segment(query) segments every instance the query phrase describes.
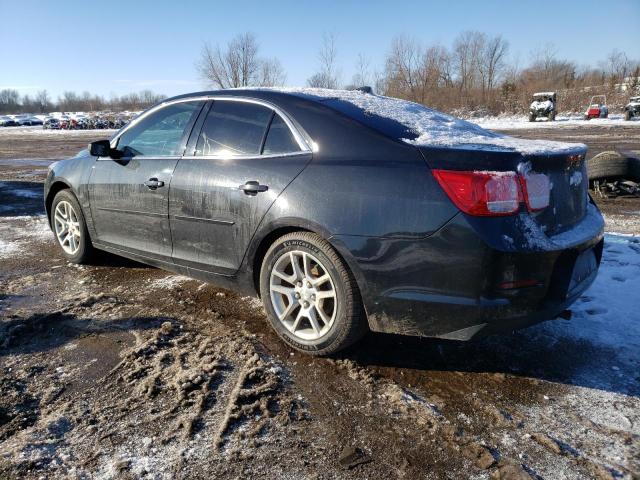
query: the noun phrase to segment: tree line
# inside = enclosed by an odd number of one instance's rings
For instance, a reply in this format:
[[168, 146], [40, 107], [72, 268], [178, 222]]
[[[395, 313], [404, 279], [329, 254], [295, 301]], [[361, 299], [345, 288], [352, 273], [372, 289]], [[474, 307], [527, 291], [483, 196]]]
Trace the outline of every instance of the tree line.
[[86, 92], [80, 94], [70, 91], [65, 91], [54, 101], [46, 90], [39, 91], [33, 95], [22, 95], [15, 89], [0, 90], [0, 114], [32, 113], [36, 114], [57, 111], [67, 112], [86, 111], [135, 111], [147, 108], [167, 97], [148, 90], [116, 96], [106, 99], [102, 96]]
[[[333, 89], [371, 86], [376, 93], [407, 99], [441, 110], [465, 116], [477, 113], [521, 113], [527, 110], [533, 93], [539, 91], [557, 91], [560, 111], [578, 112], [584, 109], [592, 94], [607, 94], [610, 107], [616, 108], [625, 104], [630, 94], [639, 94], [640, 62], [615, 49], [594, 65], [582, 65], [560, 57], [554, 44], [547, 44], [530, 53], [529, 62], [524, 66], [510, 54], [509, 43], [501, 35], [491, 35], [477, 31], [466, 31], [459, 34], [449, 45], [427, 45], [412, 37], [400, 36], [393, 38], [382, 63], [374, 66], [365, 52], [358, 54], [351, 68], [354, 74], [346, 80], [338, 62], [339, 40], [335, 33], [324, 34], [317, 55], [317, 68], [307, 79], [307, 86]], [[205, 84], [213, 88], [230, 88], [252, 86], [281, 86], [286, 84], [287, 75], [281, 62], [275, 57], [262, 56], [256, 35], [248, 32], [236, 36], [225, 45], [204, 43], [196, 64], [197, 72]], [[148, 107], [166, 97], [147, 90], [108, 99], [88, 92], [64, 92], [55, 102], [44, 89], [34, 95], [21, 95], [15, 89], [0, 90], [0, 113], [43, 113], [53, 111], [140, 110]], [[623, 83], [627, 91], [620, 91]]]
[[[332, 89], [371, 86], [376, 93], [407, 99], [445, 111], [466, 114], [476, 112], [499, 113], [520, 113], [527, 110], [533, 93], [539, 91], [556, 91], [559, 97], [560, 109], [564, 111], [582, 111], [592, 94], [608, 94], [610, 106], [622, 106], [627, 100], [630, 93], [639, 91], [640, 63], [616, 49], [595, 65], [579, 65], [571, 60], [560, 58], [554, 45], [547, 44], [532, 52], [527, 66], [520, 66], [519, 61], [510, 56], [509, 43], [500, 35], [490, 35], [477, 31], [467, 31], [459, 34], [449, 46], [424, 44], [415, 38], [400, 35], [392, 40], [382, 65], [373, 66], [366, 53], [360, 53], [355, 60], [351, 80], [345, 81], [338, 63], [338, 36], [330, 33], [324, 35], [317, 56], [317, 69], [307, 80], [307, 86]], [[251, 86], [280, 86], [286, 83], [286, 74], [278, 59], [261, 57], [258, 40], [252, 33], [245, 33], [235, 37], [225, 46], [205, 44], [197, 64], [197, 69], [203, 81], [213, 88], [229, 88]], [[627, 90], [621, 92], [620, 84], [626, 84]]]

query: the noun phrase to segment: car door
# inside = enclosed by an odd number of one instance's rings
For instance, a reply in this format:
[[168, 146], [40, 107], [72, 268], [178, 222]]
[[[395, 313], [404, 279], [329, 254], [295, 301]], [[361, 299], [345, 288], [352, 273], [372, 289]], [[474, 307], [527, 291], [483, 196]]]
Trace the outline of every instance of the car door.
[[171, 103], [151, 112], [123, 132], [111, 145], [122, 155], [119, 159], [98, 157], [94, 165], [89, 181], [90, 207], [96, 234], [94, 242], [153, 258], [170, 260], [172, 248], [168, 214], [168, 195], [171, 179], [176, 165], [185, 148], [186, 141], [197, 116], [205, 102], [201, 101]]
[[220, 274], [230, 275], [238, 270], [251, 239], [264, 215], [283, 190], [289, 184], [311, 159], [311, 151], [285, 113], [255, 101], [231, 98], [214, 100], [204, 120], [193, 154], [184, 156], [177, 165], [170, 193], [170, 215], [173, 243], [173, 261], [181, 265]]

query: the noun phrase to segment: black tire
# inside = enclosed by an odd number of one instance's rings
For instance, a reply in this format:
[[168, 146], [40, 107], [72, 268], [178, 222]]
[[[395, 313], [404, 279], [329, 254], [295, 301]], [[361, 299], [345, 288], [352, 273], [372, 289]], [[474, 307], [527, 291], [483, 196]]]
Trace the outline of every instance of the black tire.
[[[271, 245], [264, 258], [260, 273], [260, 293], [267, 315], [272, 326], [285, 343], [297, 350], [313, 355], [330, 355], [346, 348], [361, 339], [369, 330], [358, 286], [351, 272], [330, 244], [319, 236], [309, 232], [294, 232], [280, 237]], [[316, 258], [322, 267], [330, 276], [336, 295], [334, 320], [327, 332], [315, 340], [305, 340], [290, 332], [278, 318], [271, 298], [270, 285], [271, 274], [278, 261], [286, 254], [293, 251], [305, 252]]]
[[555, 121], [556, 114], [554, 110], [553, 112], [550, 113], [549, 118], [550, 121]]
[[632, 112], [628, 110], [624, 112], [626, 113], [625, 114], [624, 119], [626, 121], [630, 121], [632, 117], [631, 113]]
[[[69, 189], [59, 191], [55, 196], [51, 206], [50, 217], [50, 223], [54, 231], [55, 238], [61, 249], [62, 253], [69, 262], [78, 264], [87, 263], [94, 255], [94, 248], [91, 242], [82, 210], [78, 201], [73, 193]], [[73, 208], [78, 220], [80, 235], [79, 245], [77, 251], [73, 254], [68, 253], [62, 246], [60, 241], [55, 233], [55, 222], [54, 218], [57, 206], [64, 201], [68, 202]]]
[[532, 114], [529, 114], [529, 122], [534, 122], [536, 120], [536, 116]]
[[587, 168], [589, 180], [606, 179], [604, 178], [610, 179], [624, 177], [628, 175], [628, 159], [616, 152], [612, 151], [607, 151], [599, 154], [588, 160], [587, 164]]
[[640, 182], [640, 157], [630, 157], [627, 159], [628, 163], [628, 174], [631, 179], [637, 182]]

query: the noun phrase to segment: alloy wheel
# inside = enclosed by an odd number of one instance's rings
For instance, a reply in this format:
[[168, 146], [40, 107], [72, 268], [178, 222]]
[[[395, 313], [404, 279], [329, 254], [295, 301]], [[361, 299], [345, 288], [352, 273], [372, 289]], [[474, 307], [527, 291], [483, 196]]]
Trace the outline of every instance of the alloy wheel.
[[335, 320], [337, 308], [337, 297], [334, 284], [327, 270], [316, 257], [304, 251], [296, 250], [284, 253], [276, 262], [271, 272], [269, 286], [272, 305], [279, 320], [291, 334], [305, 341], [314, 341], [325, 335], [331, 328]]
[[77, 213], [74, 208], [69, 202], [62, 200], [56, 206], [54, 214], [54, 227], [56, 236], [60, 245], [65, 252], [70, 255], [75, 255], [80, 248], [81, 234], [80, 224]]

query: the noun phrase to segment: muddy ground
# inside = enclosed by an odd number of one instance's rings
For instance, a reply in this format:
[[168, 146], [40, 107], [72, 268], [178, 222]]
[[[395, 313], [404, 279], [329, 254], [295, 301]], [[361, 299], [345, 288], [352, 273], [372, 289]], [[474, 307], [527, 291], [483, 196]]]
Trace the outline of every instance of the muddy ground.
[[[632, 295], [637, 284], [618, 272], [640, 272], [640, 241], [613, 235], [605, 251], [602, 282], [619, 282], [618, 289], [599, 296], [597, 282], [578, 303], [573, 320], [557, 320], [518, 332], [467, 343], [371, 334], [354, 349], [334, 358], [314, 359], [286, 349], [266, 324], [259, 301], [106, 254], [89, 266], [68, 265], [56, 247], [43, 215], [41, 192], [47, 161], [33, 160], [75, 154], [87, 141], [104, 137], [104, 133], [65, 134], [73, 143], [17, 131], [0, 139], [0, 478], [430, 478], [519, 479], [638, 478], [640, 467], [640, 314], [618, 319], [615, 304]], [[640, 199], [604, 201], [609, 231], [640, 234]], [[563, 129], [561, 138], [582, 141], [595, 147], [620, 141], [640, 150], [640, 133], [604, 129], [600, 132]], [[546, 131], [518, 131], [519, 136], [544, 136]]]

